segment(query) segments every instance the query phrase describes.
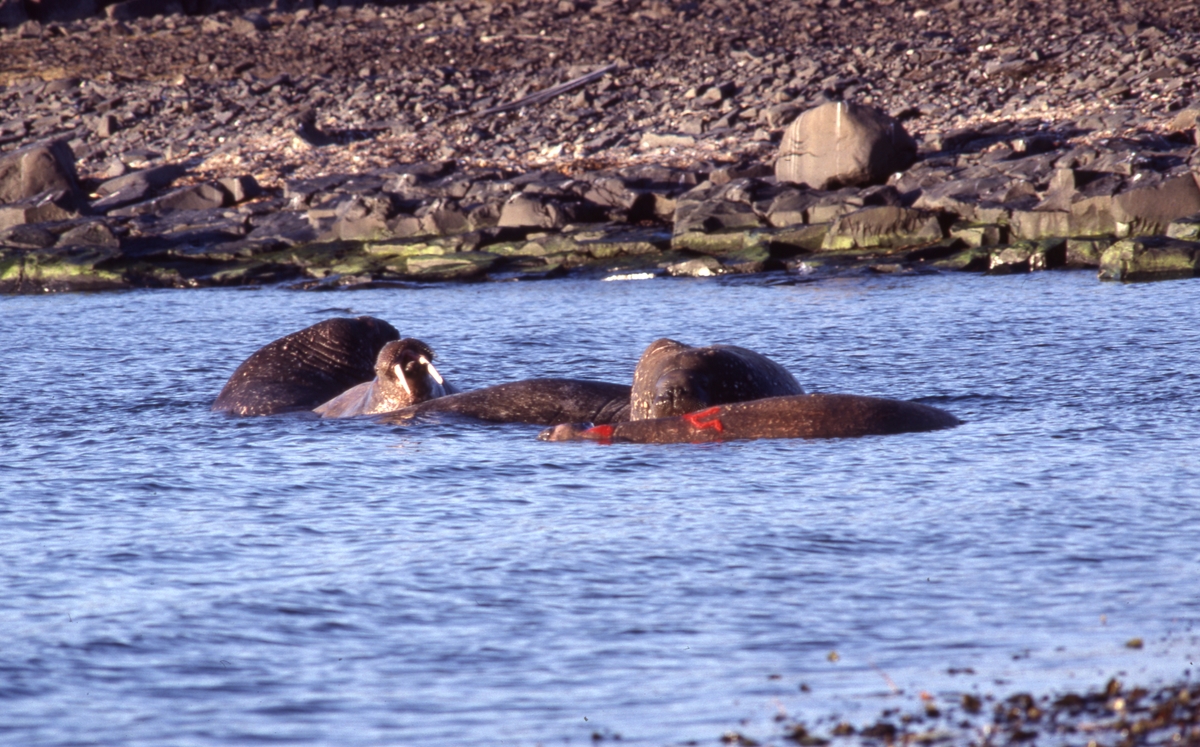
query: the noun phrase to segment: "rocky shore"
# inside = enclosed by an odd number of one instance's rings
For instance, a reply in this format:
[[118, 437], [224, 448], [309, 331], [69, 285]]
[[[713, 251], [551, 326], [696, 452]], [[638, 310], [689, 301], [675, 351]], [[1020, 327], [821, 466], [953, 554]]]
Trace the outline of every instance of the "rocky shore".
[[[1103, 278], [1125, 280], [1193, 276], [1200, 272], [1200, 8], [1172, 2], [944, 2], [820, 0], [798, 3], [529, 0], [314, 7], [312, 3], [183, 3], [161, 16], [162, 3], [0, 2], [0, 128], [0, 292], [30, 293], [141, 287], [192, 287], [278, 283], [301, 289], [353, 288], [428, 281], [529, 279], [573, 275], [614, 278], [773, 272], [783, 280], [845, 272], [1028, 271], [1091, 267]], [[789, 122], [824, 102], [845, 100], [887, 112], [915, 138], [917, 162], [875, 184], [839, 187], [777, 180], [775, 166]]]
[[[1149, 688], [1129, 686], [1113, 677], [1102, 687], [1090, 691], [1039, 695], [1019, 693], [1003, 698], [987, 695], [963, 694], [957, 702], [945, 702], [926, 692], [919, 693], [923, 707], [907, 711], [901, 708], [887, 709], [875, 723], [856, 726], [842, 721], [829, 726], [792, 721], [782, 714], [779, 718], [785, 743], [817, 747], [834, 744], [927, 745], [989, 745], [998, 744], [1115, 745], [1130, 747], [1137, 745], [1200, 745], [1200, 699], [1194, 693], [1196, 683], [1185, 681]], [[760, 742], [737, 731], [728, 731], [721, 738], [722, 743], [750, 747]]]

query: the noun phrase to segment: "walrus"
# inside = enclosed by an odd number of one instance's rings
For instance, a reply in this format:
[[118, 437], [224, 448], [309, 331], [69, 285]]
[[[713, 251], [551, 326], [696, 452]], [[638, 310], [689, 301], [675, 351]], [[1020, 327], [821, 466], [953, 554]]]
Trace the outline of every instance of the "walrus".
[[254, 353], [235, 370], [217, 397], [211, 409], [246, 416], [310, 410], [353, 387], [374, 378], [377, 355], [385, 344], [401, 337], [396, 329], [387, 322], [368, 316], [354, 318], [334, 318], [323, 321], [269, 343]]
[[540, 378], [512, 382], [437, 398], [384, 415], [379, 420], [392, 424], [404, 424], [416, 417], [433, 413], [452, 413], [490, 422], [517, 423], [548, 425], [584, 421], [601, 424], [629, 421], [631, 387], [625, 385], [576, 379]]
[[754, 351], [731, 345], [714, 345], [697, 348], [666, 338], [652, 342], [643, 353], [635, 369], [631, 398], [631, 420], [639, 420], [680, 415], [709, 407], [770, 397], [803, 394], [803, 390], [792, 374], [779, 364]]
[[840, 438], [928, 431], [952, 427], [962, 422], [942, 409], [912, 402], [844, 394], [813, 394], [775, 397], [712, 407], [683, 415], [603, 425], [587, 423], [561, 424], [542, 431], [538, 438], [545, 441], [589, 440], [605, 442], [653, 443], [680, 443], [772, 438]]
[[337, 418], [386, 413], [444, 396], [457, 390], [444, 380], [432, 363], [435, 353], [427, 344], [412, 337], [386, 343], [377, 356], [374, 380], [356, 385], [313, 410], [324, 418]]

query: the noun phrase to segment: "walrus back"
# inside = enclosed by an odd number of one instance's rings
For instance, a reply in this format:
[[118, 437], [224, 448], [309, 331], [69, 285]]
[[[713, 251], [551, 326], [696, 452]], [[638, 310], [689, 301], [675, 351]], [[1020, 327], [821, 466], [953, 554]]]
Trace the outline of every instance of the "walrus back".
[[386, 342], [400, 338], [398, 331], [384, 320], [365, 317], [329, 319], [269, 343], [254, 353], [236, 369], [214, 402], [212, 409], [240, 415], [267, 415], [300, 410], [311, 410], [356, 385], [373, 379], [376, 355]]
[[630, 386], [575, 379], [541, 378], [507, 383], [430, 400], [383, 416], [383, 422], [399, 424], [406, 423], [415, 417], [433, 413], [452, 413], [489, 422], [522, 423], [544, 425], [581, 421], [596, 423], [622, 422], [629, 419]]

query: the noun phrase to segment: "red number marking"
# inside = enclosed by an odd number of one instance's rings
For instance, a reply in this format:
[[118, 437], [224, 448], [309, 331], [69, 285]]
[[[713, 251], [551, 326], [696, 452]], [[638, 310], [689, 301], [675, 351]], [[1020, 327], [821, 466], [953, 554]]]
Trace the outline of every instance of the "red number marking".
[[598, 440], [612, 440], [614, 433], [614, 427], [611, 425], [600, 425], [584, 430], [581, 435], [585, 437]]
[[720, 408], [715, 406], [705, 410], [683, 415], [682, 418], [698, 430], [712, 429], [717, 433], [723, 433], [724, 429], [722, 424], [717, 416]]

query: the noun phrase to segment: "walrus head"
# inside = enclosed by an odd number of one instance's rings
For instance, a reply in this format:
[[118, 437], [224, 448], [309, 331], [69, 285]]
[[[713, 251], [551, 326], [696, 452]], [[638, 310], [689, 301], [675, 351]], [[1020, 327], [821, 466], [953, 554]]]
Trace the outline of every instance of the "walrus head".
[[654, 393], [650, 410], [651, 417], [657, 418], [675, 416], [703, 409], [711, 404], [711, 398], [701, 377], [685, 370], [673, 369], [662, 374], [654, 383]]
[[409, 400], [408, 404], [414, 404], [446, 395], [446, 384], [431, 361], [436, 357], [434, 351], [425, 343], [414, 338], [407, 338], [387, 343], [381, 350], [377, 358], [375, 370], [379, 381], [396, 388], [403, 393], [403, 398]]

